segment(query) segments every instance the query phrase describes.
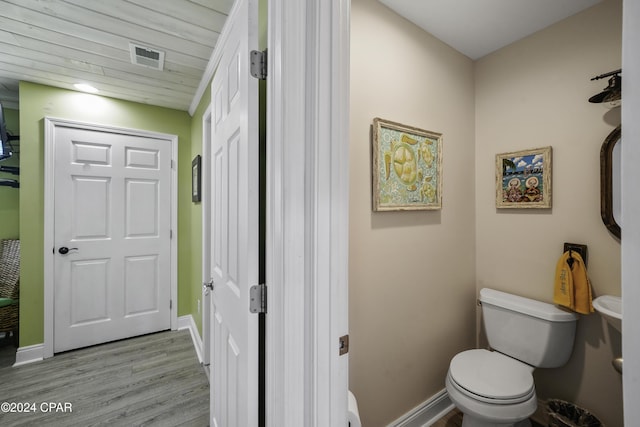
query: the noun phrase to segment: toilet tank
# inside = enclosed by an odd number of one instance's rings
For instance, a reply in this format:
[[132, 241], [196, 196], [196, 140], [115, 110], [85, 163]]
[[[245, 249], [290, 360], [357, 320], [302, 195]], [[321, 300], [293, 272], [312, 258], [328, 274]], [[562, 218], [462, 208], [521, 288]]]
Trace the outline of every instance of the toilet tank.
[[484, 328], [491, 348], [535, 367], [550, 368], [563, 366], [568, 360], [572, 352], [578, 316], [574, 313], [566, 311], [554, 305], [486, 288], [482, 288], [480, 292]]

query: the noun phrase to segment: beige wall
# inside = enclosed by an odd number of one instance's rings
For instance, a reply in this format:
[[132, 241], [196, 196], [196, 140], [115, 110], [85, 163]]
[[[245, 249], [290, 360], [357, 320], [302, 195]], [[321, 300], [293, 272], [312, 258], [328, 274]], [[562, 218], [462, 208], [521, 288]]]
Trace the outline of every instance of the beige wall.
[[[589, 245], [589, 273], [595, 293], [620, 295], [620, 244], [605, 228], [600, 218], [599, 153], [604, 138], [620, 121], [619, 112], [586, 102], [588, 98], [606, 86], [606, 80], [591, 82], [590, 77], [621, 67], [621, 1], [610, 0], [518, 42], [474, 63], [373, 0], [353, 0], [352, 7], [350, 295], [350, 389], [356, 394], [364, 425], [371, 427], [385, 425], [442, 390], [450, 358], [459, 351], [475, 345], [476, 312], [475, 301], [477, 289], [487, 286], [551, 302], [554, 268], [565, 241]], [[375, 116], [443, 133], [443, 208], [440, 212], [378, 213], [371, 212], [370, 125]], [[620, 355], [620, 334], [608, 328], [597, 313], [580, 319], [574, 354], [566, 367], [535, 372], [538, 396], [568, 399], [595, 412], [607, 425], [622, 426], [621, 377], [609, 366], [612, 358]], [[549, 210], [495, 210], [495, 157], [497, 153], [552, 145], [553, 149], [553, 208]]]
[[[474, 93], [472, 61], [398, 16], [375, 0], [352, 0], [351, 65], [350, 282], [350, 387], [357, 397], [363, 425], [370, 427], [385, 425], [443, 389], [450, 358], [459, 351], [474, 346], [475, 305], [474, 162]], [[375, 116], [443, 134], [443, 206], [441, 211], [397, 212], [372, 213], [371, 187], [370, 126]]]
[[[590, 81], [592, 77], [621, 67], [621, 1], [607, 0], [596, 6], [481, 59], [476, 62], [476, 250], [478, 288], [486, 286], [552, 302], [555, 265], [562, 252], [563, 242], [588, 244], [589, 256], [588, 269], [595, 295], [608, 294], [620, 295], [620, 242], [607, 231], [600, 217], [599, 153], [603, 140], [620, 121], [620, 110], [609, 111], [600, 105], [587, 103], [587, 99], [605, 87], [608, 80]], [[574, 353], [568, 365], [560, 369], [535, 371], [536, 385], [540, 397], [558, 397], [572, 401], [593, 411], [609, 426], [622, 426], [621, 378], [610, 366], [612, 358], [620, 355], [620, 334], [609, 329], [597, 313], [580, 318]], [[553, 146], [553, 208], [549, 210], [496, 210], [495, 205], [495, 182], [494, 165], [496, 153], [547, 146]]]

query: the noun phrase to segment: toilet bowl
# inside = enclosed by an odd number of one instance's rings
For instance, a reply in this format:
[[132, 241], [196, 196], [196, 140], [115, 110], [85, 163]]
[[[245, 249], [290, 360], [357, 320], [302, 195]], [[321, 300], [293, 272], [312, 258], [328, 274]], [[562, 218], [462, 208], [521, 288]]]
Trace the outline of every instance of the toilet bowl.
[[[446, 381], [446, 388], [451, 400], [464, 414], [463, 426], [493, 426], [510, 426], [527, 419], [536, 411], [537, 401], [532, 373], [532, 367], [496, 352], [479, 349], [464, 352], [457, 355], [452, 359]], [[531, 425], [525, 423], [520, 425]]]
[[481, 289], [480, 296], [485, 330], [492, 350], [477, 349], [460, 352], [451, 360], [445, 383], [446, 389], [452, 402], [463, 414], [463, 427], [522, 427], [531, 425], [528, 419], [537, 409], [537, 397], [532, 373], [536, 367], [556, 367], [564, 365], [570, 356], [573, 346], [577, 316], [549, 304], [489, 289]]

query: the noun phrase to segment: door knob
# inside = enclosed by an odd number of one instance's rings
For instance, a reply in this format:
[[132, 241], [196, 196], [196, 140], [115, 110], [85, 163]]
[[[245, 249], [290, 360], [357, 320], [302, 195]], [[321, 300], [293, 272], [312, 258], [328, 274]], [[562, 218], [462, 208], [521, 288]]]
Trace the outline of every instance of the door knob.
[[209, 279], [211, 280], [208, 282], [203, 283], [203, 288], [205, 295], [209, 295], [212, 290], [213, 292], [214, 287], [214, 283], [213, 279]]
[[65, 246], [58, 248], [58, 251], [60, 254], [65, 255], [71, 251], [74, 250], [78, 250], [78, 248], [72, 248], [64, 247]]
[[618, 373], [622, 374], [623, 366], [623, 358], [617, 358], [612, 361], [612, 364], [614, 368]]

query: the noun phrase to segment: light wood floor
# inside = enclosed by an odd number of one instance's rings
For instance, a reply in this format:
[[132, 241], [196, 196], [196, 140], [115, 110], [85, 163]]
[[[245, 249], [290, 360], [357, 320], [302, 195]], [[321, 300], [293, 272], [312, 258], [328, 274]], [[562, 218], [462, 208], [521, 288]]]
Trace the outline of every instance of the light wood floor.
[[[14, 368], [7, 365], [0, 367], [0, 402], [35, 403], [36, 411], [32, 413], [0, 413], [0, 426], [128, 426], [208, 426], [209, 400], [209, 385], [205, 372], [199, 363], [188, 331], [169, 331], [59, 354], [50, 359]], [[55, 409], [64, 410], [65, 403], [71, 404], [72, 412], [55, 412]], [[59, 407], [49, 410], [49, 406], [40, 406], [50, 402], [63, 404]], [[0, 348], [0, 362], [7, 360], [1, 356], [7, 349], [3, 344]]]
[[[432, 427], [462, 427], [462, 413], [458, 409], [454, 409], [439, 420], [432, 424]], [[542, 427], [547, 425], [547, 423], [542, 424], [538, 423], [536, 419], [531, 418], [532, 427]]]
[[462, 427], [462, 414], [458, 409], [454, 409], [442, 418], [434, 423], [431, 427]]

